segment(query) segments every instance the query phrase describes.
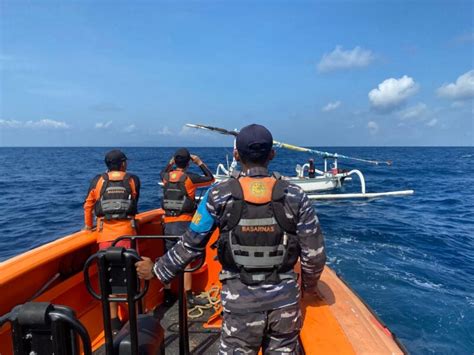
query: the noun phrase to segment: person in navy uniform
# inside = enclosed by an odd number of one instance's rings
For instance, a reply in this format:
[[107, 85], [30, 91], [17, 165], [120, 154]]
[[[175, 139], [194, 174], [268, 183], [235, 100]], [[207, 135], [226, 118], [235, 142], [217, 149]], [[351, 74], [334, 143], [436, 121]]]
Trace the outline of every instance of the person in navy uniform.
[[299, 303], [301, 295], [296, 273], [292, 270], [297, 260], [301, 262], [301, 285], [304, 292], [315, 293], [326, 259], [323, 237], [318, 219], [311, 203], [301, 188], [284, 180], [277, 173], [269, 174], [268, 165], [275, 156], [272, 134], [264, 127], [254, 124], [243, 128], [236, 138], [236, 150], [233, 155], [241, 164], [242, 172], [234, 172], [230, 178], [211, 187], [202, 200], [188, 230], [176, 245], [162, 257], [154, 262], [147, 258], [135, 264], [140, 278], [149, 279], [156, 277], [164, 283], [168, 282], [191, 262], [202, 255], [213, 231], [218, 227], [221, 231], [217, 245], [219, 262], [223, 265], [219, 277], [222, 283], [221, 299], [224, 311], [219, 354], [257, 354], [260, 348], [266, 354], [300, 354], [298, 340], [302, 322]]

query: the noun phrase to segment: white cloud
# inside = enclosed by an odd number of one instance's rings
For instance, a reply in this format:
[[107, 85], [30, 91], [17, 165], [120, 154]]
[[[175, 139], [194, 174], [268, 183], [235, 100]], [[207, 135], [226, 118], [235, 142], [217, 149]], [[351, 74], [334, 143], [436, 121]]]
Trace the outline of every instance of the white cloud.
[[35, 121], [27, 121], [25, 124], [26, 127], [35, 128], [46, 128], [63, 129], [67, 129], [71, 127], [63, 121], [59, 121], [48, 119], [41, 119], [43, 120]]
[[374, 121], [369, 121], [367, 125], [368, 130], [371, 135], [375, 135], [379, 130], [379, 125]]
[[399, 112], [399, 115], [402, 120], [413, 119], [419, 118], [424, 115], [427, 111], [427, 105], [421, 102], [413, 106], [407, 108]]
[[465, 103], [465, 101], [453, 101], [450, 106], [457, 109], [462, 108], [466, 106]]
[[474, 98], [474, 70], [471, 70], [458, 77], [455, 83], [451, 83], [442, 85], [437, 91], [438, 96], [449, 99], [456, 100], [463, 100], [471, 98]]
[[339, 44], [332, 52], [324, 54], [317, 67], [319, 72], [326, 72], [341, 69], [359, 68], [368, 66], [375, 58], [373, 54], [370, 50], [366, 50], [358, 46], [351, 50], [344, 50]]
[[436, 117], [440, 115], [440, 109], [431, 109], [425, 104], [421, 102], [413, 106], [407, 108], [397, 113], [401, 121], [399, 127], [411, 125], [424, 125], [430, 127], [435, 127], [438, 123], [438, 118]]
[[24, 123], [16, 120], [6, 120], [0, 119], [0, 127], [9, 128], [22, 128]]
[[472, 33], [466, 33], [457, 37], [454, 39], [454, 43], [458, 44], [462, 44], [472, 42], [474, 42], [474, 32], [470, 32]]
[[130, 133], [136, 130], [136, 126], [134, 124], [130, 124], [130, 125], [124, 128], [123, 131], [123, 132], [128, 133]]
[[418, 84], [410, 77], [405, 75], [399, 79], [391, 78], [387, 79], [378, 85], [378, 87], [369, 92], [368, 97], [374, 109], [384, 112], [389, 112], [397, 109], [406, 102], [407, 99], [415, 94], [418, 90]]
[[169, 126], [165, 126], [163, 127], [157, 131], [157, 134], [160, 135], [171, 135], [173, 134], [171, 130], [167, 127]]
[[336, 109], [341, 105], [341, 101], [337, 101], [333, 102], [329, 102], [326, 106], [325, 105], [322, 109], [323, 112], [327, 112], [332, 111]]
[[97, 129], [101, 129], [110, 127], [113, 122], [114, 121], [108, 121], [106, 122], [99, 122], [95, 124], [95, 128]]
[[0, 127], [10, 128], [14, 128], [16, 129], [20, 128], [35, 129], [68, 129], [71, 127], [63, 121], [59, 121], [48, 119], [43, 119], [35, 121], [30, 120], [25, 122], [21, 121], [13, 120], [6, 120], [0, 119]]

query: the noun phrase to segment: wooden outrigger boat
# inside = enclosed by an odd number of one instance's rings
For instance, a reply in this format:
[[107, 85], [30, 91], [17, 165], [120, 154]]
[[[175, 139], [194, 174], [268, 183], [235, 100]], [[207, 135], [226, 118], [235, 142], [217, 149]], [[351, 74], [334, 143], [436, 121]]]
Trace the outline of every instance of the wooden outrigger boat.
[[[84, 326], [90, 336], [93, 351], [101, 354], [105, 340], [101, 302], [92, 297], [85, 285], [83, 269], [87, 259], [97, 251], [96, 233], [82, 231], [44, 245], [0, 263], [0, 319], [6, 320], [5, 315], [15, 306], [30, 301], [50, 303], [69, 306], [75, 311], [77, 318]], [[406, 352], [390, 331], [351, 289], [330, 268], [326, 266], [319, 283], [319, 295], [304, 298], [301, 305], [304, 313], [304, 324], [300, 336], [301, 344], [306, 354], [401, 354]], [[220, 312], [218, 308], [216, 313], [209, 318], [189, 321], [189, 341], [191, 353], [215, 353], [218, 344], [219, 318]], [[216, 251], [208, 247], [203, 265], [193, 273], [193, 286], [195, 293], [220, 286], [217, 274], [221, 267], [215, 259]], [[146, 212], [137, 216], [140, 236], [162, 235], [163, 230], [163, 210], [159, 209]], [[150, 282], [149, 289], [142, 303], [144, 313], [162, 309], [163, 295], [162, 285], [155, 279]], [[155, 258], [163, 254], [163, 241], [156, 239], [138, 239], [138, 247], [140, 254]], [[161, 322], [168, 325], [165, 332], [164, 343], [167, 347], [166, 352], [172, 354], [179, 353], [175, 348], [169, 348], [177, 337], [176, 329], [177, 325], [167, 319], [169, 310], [165, 310]], [[0, 329], [0, 354], [5, 355], [13, 354], [10, 323], [5, 323]], [[88, 272], [91, 283], [97, 287], [98, 279], [97, 270], [94, 265]], [[219, 236], [216, 230], [208, 246]]]
[[[309, 163], [302, 165], [295, 165], [296, 175], [297, 176], [285, 177], [285, 179], [299, 186], [307, 193], [325, 192], [338, 189], [342, 187], [345, 181], [349, 181], [352, 180], [352, 175], [356, 175], [359, 176], [363, 192], [365, 189], [365, 180], [362, 174], [359, 170], [353, 170], [349, 171], [340, 169], [337, 166], [337, 159], [333, 159], [332, 168], [328, 170], [329, 163], [329, 159], [327, 156], [324, 160], [324, 170], [314, 169], [315, 175], [314, 177], [309, 177], [307, 173], [309, 167]], [[234, 160], [230, 166], [228, 163], [226, 168], [223, 163], [218, 165], [215, 176], [216, 181], [221, 181], [229, 178], [231, 171], [236, 164]]]
[[[284, 178], [299, 186], [307, 193], [309, 198], [313, 200], [345, 199], [350, 198], [372, 198], [392, 196], [404, 196], [413, 194], [414, 190], [406, 190], [370, 193], [366, 191], [365, 179], [363, 173], [358, 169], [346, 170], [340, 169], [338, 165], [338, 159], [346, 159], [376, 165], [391, 165], [392, 161], [381, 161], [358, 158], [340, 154], [320, 151], [308, 148], [293, 145], [274, 140], [274, 146], [280, 148], [322, 156], [323, 160], [323, 170], [315, 169], [315, 177], [309, 177], [305, 172], [309, 169], [309, 164], [300, 165], [296, 165], [296, 176], [288, 176]], [[339, 189], [343, 186], [344, 182], [352, 180], [352, 176], [357, 176], [360, 183], [360, 193], [334, 194], [327, 194], [326, 192]], [[230, 165], [228, 160], [226, 166], [219, 164], [216, 171], [215, 177], [217, 181], [228, 179], [233, 169], [238, 165], [234, 159]], [[186, 124], [187, 127], [205, 130], [235, 137], [239, 133], [236, 131], [230, 131], [222, 128], [197, 124]]]

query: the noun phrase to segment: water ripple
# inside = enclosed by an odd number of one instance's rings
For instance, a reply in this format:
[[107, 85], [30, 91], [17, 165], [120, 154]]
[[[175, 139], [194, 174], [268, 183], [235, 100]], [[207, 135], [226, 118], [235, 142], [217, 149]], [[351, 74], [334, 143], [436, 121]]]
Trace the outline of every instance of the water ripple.
[[[389, 326], [413, 354], [455, 353], [460, 354], [472, 354], [474, 350], [474, 236], [474, 148], [344, 148], [324, 148], [360, 157], [373, 157], [395, 161], [392, 167], [363, 166], [352, 163], [342, 164], [345, 169], [361, 169], [364, 173], [369, 192], [409, 189], [415, 189], [415, 196], [401, 198], [377, 199], [370, 201], [322, 201], [314, 204], [325, 236], [328, 253], [328, 264], [340, 273]], [[0, 178], [0, 228], [3, 242], [0, 251], [0, 260], [7, 258], [80, 229], [83, 222], [82, 205], [89, 183], [93, 176], [104, 171], [103, 157], [108, 148], [0, 148], [0, 157], [3, 169]], [[162, 195], [157, 183], [159, 172], [174, 152], [175, 148], [125, 148], [129, 160], [129, 170], [140, 176], [142, 183], [140, 211], [158, 207]], [[294, 163], [304, 163], [305, 155], [279, 150], [277, 158], [272, 164], [272, 168], [284, 174], [294, 174]], [[232, 150], [228, 148], [195, 148], [192, 153], [200, 155], [213, 170]], [[344, 192], [359, 192], [358, 178], [344, 186]]]

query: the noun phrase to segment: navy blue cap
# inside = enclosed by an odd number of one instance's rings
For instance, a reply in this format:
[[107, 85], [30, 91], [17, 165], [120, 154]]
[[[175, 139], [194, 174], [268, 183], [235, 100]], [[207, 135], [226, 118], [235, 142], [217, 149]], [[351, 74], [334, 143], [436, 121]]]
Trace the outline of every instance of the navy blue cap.
[[127, 160], [127, 158], [125, 154], [122, 151], [118, 150], [112, 150], [108, 152], [105, 157], [105, 161], [106, 165], [117, 163], [120, 163]]
[[187, 148], [180, 148], [175, 152], [174, 157], [175, 162], [179, 164], [187, 164], [191, 158], [190, 153]]
[[261, 125], [255, 124], [251, 124], [241, 129], [236, 139], [236, 146], [237, 150], [241, 156], [248, 157], [252, 157], [256, 158], [264, 155], [268, 155], [272, 149], [273, 143], [273, 138], [271, 133], [268, 129]]

